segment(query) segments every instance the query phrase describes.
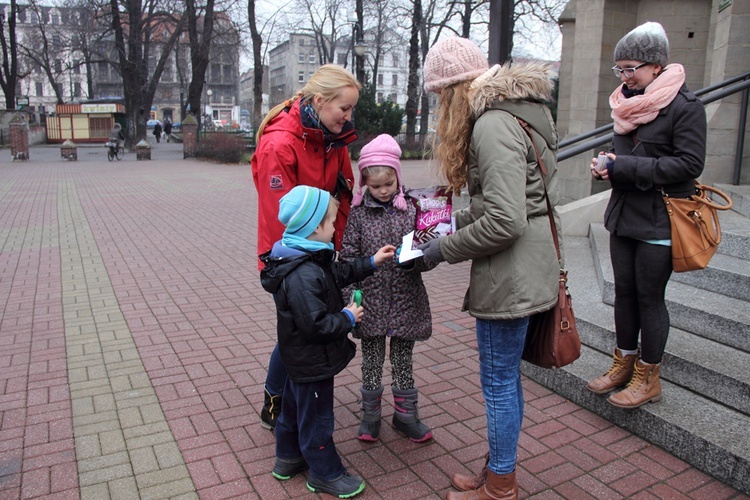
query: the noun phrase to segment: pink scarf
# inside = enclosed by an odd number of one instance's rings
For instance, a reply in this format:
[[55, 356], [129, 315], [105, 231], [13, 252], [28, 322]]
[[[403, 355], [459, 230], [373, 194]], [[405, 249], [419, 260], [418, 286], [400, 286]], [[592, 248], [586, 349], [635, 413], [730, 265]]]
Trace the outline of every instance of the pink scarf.
[[644, 94], [626, 98], [621, 91], [622, 86], [617, 87], [608, 99], [612, 110], [611, 117], [613, 118], [615, 132], [621, 135], [627, 134], [635, 129], [640, 125], [653, 121], [661, 110], [672, 102], [684, 84], [685, 80], [685, 74], [684, 67], [680, 64], [668, 64], [660, 75], [647, 86]]

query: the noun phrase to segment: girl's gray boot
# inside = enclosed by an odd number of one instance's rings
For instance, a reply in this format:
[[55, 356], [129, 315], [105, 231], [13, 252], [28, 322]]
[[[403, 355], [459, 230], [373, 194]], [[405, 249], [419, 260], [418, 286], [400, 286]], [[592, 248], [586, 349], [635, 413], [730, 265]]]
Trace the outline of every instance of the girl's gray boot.
[[358, 432], [358, 440], [373, 442], [378, 440], [379, 436], [381, 421], [381, 402], [382, 394], [384, 389], [382, 385], [377, 390], [367, 390], [362, 387], [360, 389], [362, 397], [362, 412], [361, 421]]
[[399, 431], [405, 434], [408, 438], [414, 442], [423, 442], [432, 438], [432, 433], [430, 428], [420, 422], [418, 412], [418, 391], [416, 388], [404, 390], [392, 386], [392, 391], [394, 398], [394, 403], [393, 426]]

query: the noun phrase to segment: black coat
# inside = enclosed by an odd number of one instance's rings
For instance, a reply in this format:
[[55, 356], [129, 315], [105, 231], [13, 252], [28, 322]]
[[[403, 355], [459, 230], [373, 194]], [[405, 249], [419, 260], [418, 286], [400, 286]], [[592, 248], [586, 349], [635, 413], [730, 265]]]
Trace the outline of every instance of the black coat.
[[277, 258], [271, 257], [270, 252], [260, 256], [266, 267], [261, 272], [261, 283], [264, 289], [273, 294], [277, 312], [277, 330], [280, 353], [291, 379], [297, 383], [308, 383], [331, 378], [344, 369], [356, 354], [356, 345], [347, 337], [352, 328], [350, 317], [341, 310], [345, 307], [340, 288], [373, 274], [374, 270], [368, 257], [345, 262], [333, 262], [334, 251], [324, 250], [315, 252], [300, 252], [297, 256]]
[[605, 214], [605, 227], [614, 235], [648, 240], [659, 239], [671, 239], [670, 223], [661, 194], [660, 187], [672, 197], [685, 198], [695, 193], [694, 181], [703, 172], [706, 150], [707, 121], [703, 103], [684, 85], [672, 102], [660, 112], [653, 121], [639, 126], [634, 132], [626, 135], [615, 134], [613, 140], [614, 152], [617, 156], [613, 166], [609, 167], [609, 176], [613, 190]]

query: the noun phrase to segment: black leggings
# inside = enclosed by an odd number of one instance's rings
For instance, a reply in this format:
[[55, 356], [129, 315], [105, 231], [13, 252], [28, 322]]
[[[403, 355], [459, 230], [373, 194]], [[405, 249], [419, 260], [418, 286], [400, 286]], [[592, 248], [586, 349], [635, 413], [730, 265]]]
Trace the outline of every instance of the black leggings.
[[[362, 357], [362, 385], [365, 390], [377, 390], [382, 384], [383, 367], [385, 359], [386, 336], [370, 338], [361, 339]], [[415, 341], [391, 336], [390, 345], [390, 358], [393, 383], [398, 389], [405, 390], [414, 388], [412, 357]]]
[[610, 240], [610, 250], [615, 282], [615, 324], [617, 345], [620, 349], [637, 350], [639, 331], [641, 335], [641, 357], [644, 362], [652, 364], [660, 363], [665, 349], [670, 326], [669, 316], [665, 303], [665, 289], [672, 272], [671, 247], [652, 244], [630, 238], [611, 235]]

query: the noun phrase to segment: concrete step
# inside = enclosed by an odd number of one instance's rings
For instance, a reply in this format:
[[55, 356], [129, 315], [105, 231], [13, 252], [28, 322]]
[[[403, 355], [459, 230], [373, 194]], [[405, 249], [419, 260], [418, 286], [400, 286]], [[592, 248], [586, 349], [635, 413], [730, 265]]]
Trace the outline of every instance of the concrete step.
[[618, 409], [608, 404], [605, 398], [591, 393], [584, 387], [587, 381], [601, 374], [609, 367], [615, 343], [612, 305], [602, 303], [599, 273], [594, 272], [596, 258], [603, 259], [592, 251], [588, 238], [567, 237], [565, 241], [566, 259], [573, 304], [583, 345], [581, 358], [571, 365], [559, 370], [546, 370], [523, 363], [521, 372], [552, 390], [649, 441], [662, 447], [689, 463], [746, 493], [750, 493], [750, 432], [750, 376], [746, 368], [750, 363], [750, 354], [677, 328], [671, 329], [664, 360], [663, 377], [663, 400], [632, 411]]
[[[716, 342], [745, 351], [750, 353], [750, 304], [745, 300], [700, 288], [671, 279], [666, 290], [666, 301], [672, 326], [687, 331]], [[602, 224], [591, 224], [589, 240], [593, 254], [593, 268], [597, 274], [597, 278], [603, 302], [610, 305], [614, 305], [614, 280], [609, 251], [609, 234]], [[732, 293], [738, 297], [750, 298], [750, 289], [746, 289], [748, 282], [738, 278], [740, 289], [733, 289]], [[569, 239], [564, 240], [566, 247]], [[566, 259], [568, 255], [566, 248]]]
[[703, 270], [673, 274], [672, 279], [677, 282], [686, 284], [694, 287], [712, 291], [727, 296], [742, 300], [746, 300], [750, 295], [750, 260], [718, 253], [711, 259], [708, 267]]
[[713, 186], [729, 195], [733, 203], [733, 208], [732, 210], [746, 217], [750, 218], [750, 186], [746, 185], [735, 186], [728, 184], [717, 184]]
[[610, 357], [584, 346], [581, 358], [567, 367], [556, 370], [543, 369], [522, 362], [522, 371], [525, 375], [570, 400], [654, 444], [659, 446], [702, 471], [745, 493], [750, 493], [750, 417], [692, 392], [665, 380], [662, 384], [663, 398], [659, 403], [646, 405], [636, 410], [623, 410], [610, 405], [603, 396], [598, 396], [585, 389], [585, 382], [600, 374], [610, 361]]
[[717, 253], [745, 259], [750, 259], [750, 219], [733, 210], [725, 211], [719, 213], [719, 219], [722, 231], [722, 240], [718, 248]]
[[[677, 328], [671, 327], [664, 358], [663, 378], [750, 415], [750, 373], [747, 369], [750, 364], [750, 354]], [[594, 265], [585, 239], [568, 237], [565, 241], [566, 247], [574, 251], [566, 262], [569, 273], [569, 283], [580, 336], [583, 343], [610, 358], [616, 346], [614, 328], [614, 308], [610, 305], [602, 303], [594, 274], [579, 271]], [[608, 368], [608, 364], [601, 367], [602, 373]]]

